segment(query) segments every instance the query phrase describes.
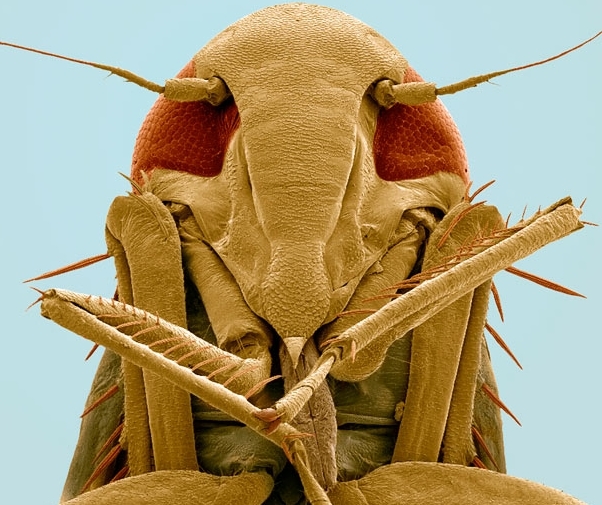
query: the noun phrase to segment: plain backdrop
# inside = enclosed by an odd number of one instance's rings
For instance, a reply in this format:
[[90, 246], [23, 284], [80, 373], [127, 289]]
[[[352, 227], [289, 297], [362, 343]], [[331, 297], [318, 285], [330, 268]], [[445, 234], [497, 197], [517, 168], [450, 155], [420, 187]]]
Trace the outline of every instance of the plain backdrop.
[[[131, 153], [139, 125], [156, 96], [97, 70], [0, 46], [0, 162], [2, 194], [0, 288], [1, 353], [0, 380], [0, 502], [15, 504], [57, 503], [78, 433], [80, 413], [99, 357], [83, 362], [91, 344], [41, 318], [37, 307], [24, 311], [38, 295], [21, 281], [35, 275], [104, 251], [104, 218], [112, 198], [128, 191], [128, 184], [117, 172], [128, 173]], [[522, 428], [505, 416], [508, 473], [557, 487], [591, 504], [602, 504], [600, 414], [601, 359], [600, 228], [589, 227], [549, 247], [517, 265], [584, 293], [588, 299], [570, 298], [503, 273], [495, 277], [505, 307], [505, 323], [492, 311], [489, 320], [505, 338], [525, 367], [521, 372], [494, 344], [490, 345], [502, 397], [521, 421]], [[602, 39], [554, 63], [496, 79], [494, 83], [444, 98], [464, 137], [475, 187], [495, 178], [498, 182], [484, 194], [488, 201], [518, 220], [526, 204], [528, 213], [570, 194], [578, 204], [586, 197], [584, 220], [602, 223], [602, 142], [600, 81], [602, 65]], [[325, 2], [360, 18], [390, 40], [426, 79], [444, 85], [481, 73], [534, 61], [557, 53], [585, 39], [602, 28], [602, 5], [599, 0], [544, 0], [392, 2], [373, 0], [366, 2]], [[60, 1], [8, 1], [0, 2], [0, 39], [126, 68], [159, 83], [174, 75], [211, 37], [241, 17], [270, 3], [255, 1]], [[112, 263], [108, 262], [35, 284], [38, 288], [61, 287], [111, 297], [115, 283]]]

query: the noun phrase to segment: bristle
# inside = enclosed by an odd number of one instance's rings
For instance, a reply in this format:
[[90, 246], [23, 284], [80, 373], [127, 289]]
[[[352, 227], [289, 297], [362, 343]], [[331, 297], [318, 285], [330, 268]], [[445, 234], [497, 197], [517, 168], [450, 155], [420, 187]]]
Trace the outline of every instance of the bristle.
[[558, 284], [528, 272], [523, 271], [511, 266], [505, 269], [508, 272], [512, 274], [530, 281], [549, 289], [569, 295], [574, 296], [585, 298], [585, 296], [577, 292]]
[[498, 344], [511, 358], [522, 371], [523, 368], [520, 363], [509, 347], [505, 342], [501, 336], [492, 326], [485, 322], [485, 328], [491, 335]]
[[471, 205], [462, 211], [457, 215], [453, 219], [448, 228], [440, 239], [436, 246], [439, 250], [443, 246], [445, 242], [455, 227], [459, 222], [463, 218], [471, 211], [476, 208], [484, 204], [486, 202], [482, 201]]
[[227, 371], [238, 366], [238, 365], [237, 361], [233, 363], [229, 363], [213, 371], [206, 376], [207, 379], [211, 379], [215, 376], [219, 374]]
[[83, 486], [81, 491], [82, 493], [88, 489], [92, 484], [117, 458], [119, 454], [122, 450], [122, 448], [119, 444], [114, 446], [111, 450], [99, 464], [86, 482]]
[[[375, 300], [384, 298], [388, 296], [394, 296], [398, 294], [396, 290], [409, 290], [421, 284], [425, 280], [417, 279], [413, 276], [387, 288], [387, 292], [383, 292], [380, 294], [369, 297], [362, 300], [363, 302], [367, 302]], [[394, 288], [396, 291], [392, 292]]]
[[157, 329], [158, 325], [153, 325], [155, 326], [150, 326], [139, 331], [131, 335], [132, 340], [135, 340], [142, 335], [148, 333]]
[[80, 419], [84, 417], [101, 404], [110, 398], [118, 392], [119, 386], [116, 384], [111, 387], [96, 400], [92, 404], [86, 408], [80, 416]]
[[500, 296], [497, 287], [493, 281], [491, 283], [491, 289], [490, 287], [494, 300], [494, 302], [501, 320], [503, 323], [504, 321], [504, 316], [503, 309]]
[[163, 352], [163, 356], [167, 357], [168, 355], [169, 354], [176, 350], [186, 346], [190, 344], [189, 343], [185, 341], [183, 342], [181, 342], [169, 348]]
[[341, 312], [336, 316], [338, 317], [342, 317], [350, 315], [369, 314], [377, 313], [378, 309], [353, 309], [355, 310], [350, 310]]
[[148, 344], [148, 347], [152, 349], [158, 345], [170, 343], [175, 341], [176, 342], [181, 342], [181, 338], [177, 336], [176, 336], [165, 338]]
[[269, 383], [275, 380], [282, 378], [282, 375], [277, 375], [273, 376], [263, 380], [256, 384], [244, 395], [247, 400], [257, 393], [262, 389]]
[[99, 347], [99, 344], [94, 344], [93, 346], [86, 356], [84, 360], [85, 361], [89, 360], [95, 352]]
[[[402, 281], [387, 288], [387, 290], [400, 289], [410, 289], [417, 286], [424, 281], [434, 278], [438, 274], [449, 270], [451, 264], [444, 263], [415, 274], [408, 278], [403, 280]], [[444, 258], [443, 261], [452, 259], [450, 258]]]
[[484, 469], [486, 470], [487, 468], [485, 464], [475, 455], [472, 461], [472, 465], [478, 468]]
[[452, 257], [446, 258], [448, 262], [444, 265], [449, 269], [453, 266], [457, 265], [461, 260], [469, 258], [475, 255], [474, 249], [482, 244], [483, 240], [477, 238], [473, 243], [459, 247]]
[[33, 281], [41, 280], [45, 279], [82, 268], [104, 260], [111, 256], [107, 253], [102, 254], [87, 258], [71, 264], [65, 266], [58, 269], [53, 270], [32, 278], [22, 281], [25, 283]]
[[101, 448], [100, 448], [92, 462], [95, 463], [100, 457], [109, 447], [113, 445], [116, 440], [118, 439], [122, 432], [124, 427], [124, 422], [121, 422], [113, 432], [108, 438]]
[[472, 434], [475, 439], [482, 448], [489, 458], [494, 466], [499, 472], [499, 467], [497, 463], [485, 441], [482, 435], [478, 429], [474, 426], [472, 426], [471, 429]]
[[468, 201], [471, 202], [475, 199], [474, 198], [497, 181], [491, 180], [480, 187], [469, 197]]
[[[397, 290], [401, 289], [408, 290], [418, 286], [423, 282], [430, 280], [436, 277], [440, 274], [448, 271], [460, 263], [463, 258], [471, 257], [475, 255], [474, 250], [476, 246], [481, 245], [484, 241], [492, 239], [492, 236], [487, 236], [476, 240], [460, 248], [453, 255], [442, 258], [439, 264], [416, 274], [400, 282], [386, 288], [386, 290]], [[390, 297], [402, 296], [398, 293], [388, 293], [383, 290], [383, 293], [369, 298], [366, 298], [362, 301], [370, 301]]]
[[488, 242], [487, 246], [496, 244], [502, 239], [511, 237], [513, 234], [521, 229], [520, 227], [508, 227], [505, 225], [503, 227], [490, 231], [488, 235], [485, 236], [480, 239], [480, 245], [484, 245]]
[[122, 468], [121, 468], [110, 481], [110, 483], [120, 480], [124, 478], [128, 475], [129, 471], [129, 467], [130, 466], [126, 465]]
[[28, 310], [40, 302], [44, 299], [44, 295], [42, 291], [36, 288], [31, 288], [42, 294], [36, 300], [26, 307], [25, 311], [27, 312]]
[[191, 369], [193, 372], [202, 367], [208, 364], [221, 360], [228, 358], [228, 356], [224, 355], [220, 355], [200, 362], [193, 366]]
[[202, 351], [202, 349], [196, 349], [194, 350], [189, 352], [185, 354], [176, 360], [176, 363], [180, 364], [187, 359]]
[[226, 387], [232, 382], [243, 375], [255, 371], [261, 367], [261, 365], [260, 364], [252, 366], [242, 368], [238, 371], [232, 375], [225, 381], [221, 384], [225, 387]]
[[143, 194], [144, 192], [143, 188], [135, 181], [130, 177], [122, 172], [118, 172], [118, 174], [125, 178], [132, 186], [134, 190], [135, 191], [139, 194]]
[[520, 426], [523, 426], [518, 419], [510, 410], [493, 391], [486, 383], [483, 383], [481, 388], [493, 402], [495, 404], [505, 412]]
[[470, 191], [474, 182], [471, 179], [467, 185], [464, 193], [463, 200], [466, 202], [470, 202], [471, 197], [470, 196]]
[[[135, 320], [134, 321], [130, 321], [119, 324], [113, 327], [115, 328], [115, 329], [120, 331], [124, 328], [126, 328], [143, 324], [143, 321]], [[124, 316], [119, 315], [116, 315], [116, 317], [122, 317]]]
[[330, 346], [337, 341], [340, 337], [339, 335], [335, 335], [335, 336], [328, 338], [320, 343], [319, 346], [319, 350], [322, 351], [329, 347]]

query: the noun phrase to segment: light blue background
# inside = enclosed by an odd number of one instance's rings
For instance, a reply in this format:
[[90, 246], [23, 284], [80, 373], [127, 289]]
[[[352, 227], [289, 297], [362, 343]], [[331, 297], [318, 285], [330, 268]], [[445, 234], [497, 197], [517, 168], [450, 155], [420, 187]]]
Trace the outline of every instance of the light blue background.
[[[79, 416], [99, 356], [87, 363], [82, 362], [91, 344], [40, 318], [38, 306], [25, 313], [25, 309], [38, 295], [21, 283], [26, 278], [104, 251], [104, 217], [112, 198], [127, 191], [129, 185], [116, 172], [127, 172], [137, 129], [155, 98], [151, 93], [89, 68], [0, 47], [0, 161], [2, 196], [0, 290], [1, 351], [0, 462], [0, 502], [36, 504], [57, 503], [78, 432]], [[601, 357], [600, 296], [602, 235], [601, 229], [589, 227], [522, 262], [518, 266], [569, 286], [589, 296], [586, 300], [560, 295], [503, 273], [495, 278], [507, 312], [505, 324], [492, 312], [490, 322], [500, 331], [526, 368], [522, 372], [492, 343], [493, 357], [502, 397], [524, 424], [521, 429], [505, 417], [508, 473], [560, 488], [590, 503], [602, 503], [600, 415]], [[550, 65], [496, 79], [496, 85], [486, 85], [443, 99], [463, 132], [475, 187], [495, 178], [497, 182], [485, 195], [501, 212], [519, 217], [526, 203], [531, 212], [570, 193], [578, 203], [587, 196], [584, 219], [602, 224], [601, 164], [602, 160], [601, 93], [602, 39]], [[392, 2], [373, 0], [366, 2], [326, 2], [363, 20], [387, 37], [426, 79], [445, 85], [470, 76], [546, 58], [581, 41], [602, 28], [602, 5], [599, 0], [544, 0]], [[270, 3], [266, 2], [107, 1], [89, 2], [63, 0], [23, 2], [13, 0], [0, 3], [0, 39], [126, 68], [159, 83], [172, 76], [214, 35], [239, 18]], [[35, 285], [41, 289], [54, 286], [108, 296], [114, 292], [114, 275], [110, 261]]]

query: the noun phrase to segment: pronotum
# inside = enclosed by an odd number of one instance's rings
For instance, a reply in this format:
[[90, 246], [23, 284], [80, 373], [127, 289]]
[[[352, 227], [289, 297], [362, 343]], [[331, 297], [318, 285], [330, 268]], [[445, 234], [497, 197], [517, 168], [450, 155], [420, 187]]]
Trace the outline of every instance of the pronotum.
[[[92, 289], [86, 289], [86, 291], [92, 291]], [[395, 44], [402, 47], [404, 47], [399, 44]], [[475, 170], [473, 167], [473, 172], [474, 174]], [[547, 202], [549, 200], [544, 200], [544, 202]], [[424, 74], [426, 72], [423, 71], [422, 73]], [[564, 300], [562, 301], [566, 303], [566, 301]], [[560, 196], [559, 194], [558, 196]], [[497, 203], [496, 201], [495, 203]], [[518, 471], [517, 473], [519, 473]], [[474, 166], [474, 165], [473, 164], [473, 166]], [[492, 198], [491, 197], [491, 199], [492, 199]], [[518, 209], [517, 208], [517, 210], [518, 210]], [[55, 264], [56, 264], [56, 263], [55, 262]], [[589, 293], [588, 292], [588, 294], [589, 294]], [[569, 303], [570, 303], [570, 302], [569, 301]]]

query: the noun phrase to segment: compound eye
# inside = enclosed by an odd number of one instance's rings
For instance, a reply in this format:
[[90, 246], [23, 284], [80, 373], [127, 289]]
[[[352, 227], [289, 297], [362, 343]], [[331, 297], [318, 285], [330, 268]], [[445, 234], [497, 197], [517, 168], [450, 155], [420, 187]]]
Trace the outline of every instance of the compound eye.
[[[387, 109], [383, 107], [379, 113], [373, 145], [374, 161], [377, 173], [383, 180], [396, 181], [422, 178], [440, 172], [448, 172], [460, 176], [467, 185], [469, 181], [468, 163], [459, 131], [448, 111], [440, 101], [436, 101], [413, 106], [396, 104]], [[422, 78], [411, 68], [407, 68], [404, 82], [423, 82]]]
[[[213, 177], [221, 172], [226, 151], [230, 140], [240, 123], [238, 110], [232, 97], [227, 98], [219, 105], [215, 106], [205, 101], [182, 102], [170, 100], [160, 96], [147, 115], [139, 132], [134, 151], [131, 176], [133, 180], [139, 184], [143, 183], [143, 173], [149, 174], [156, 168], [181, 171], [204, 177]], [[181, 78], [194, 78], [194, 65], [192, 61], [176, 77]]]

